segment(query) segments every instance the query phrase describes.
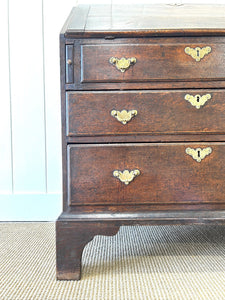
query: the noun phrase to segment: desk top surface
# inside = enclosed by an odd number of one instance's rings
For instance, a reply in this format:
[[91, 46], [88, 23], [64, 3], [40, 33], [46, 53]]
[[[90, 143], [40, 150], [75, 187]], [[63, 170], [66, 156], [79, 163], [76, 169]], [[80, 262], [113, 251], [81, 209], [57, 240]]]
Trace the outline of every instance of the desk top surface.
[[104, 37], [108, 36], [117, 37], [154, 36], [185, 36], [206, 35], [225, 35], [225, 5], [210, 5], [184, 4], [180, 5], [158, 4], [150, 4], [134, 5], [79, 5], [73, 8], [61, 32], [70, 37]]

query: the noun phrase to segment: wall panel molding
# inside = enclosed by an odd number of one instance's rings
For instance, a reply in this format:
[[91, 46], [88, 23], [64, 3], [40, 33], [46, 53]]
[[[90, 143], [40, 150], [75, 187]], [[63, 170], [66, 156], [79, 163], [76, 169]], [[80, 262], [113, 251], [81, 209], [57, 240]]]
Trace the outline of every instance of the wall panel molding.
[[0, 0], [0, 25], [3, 29], [1, 32], [0, 62], [0, 68], [1, 88], [0, 101], [1, 105], [0, 114], [0, 189], [1, 193], [7, 193], [12, 192], [13, 187], [12, 178], [12, 159], [11, 136], [11, 114], [10, 91], [10, 85], [9, 62], [9, 47], [8, 30], [9, 32], [8, 23], [8, 0]]
[[9, 51], [10, 57], [11, 98], [12, 139], [13, 157], [13, 170], [14, 192], [46, 192], [46, 176], [45, 167], [46, 163], [45, 150], [45, 126], [44, 103], [44, 88], [43, 65], [43, 40], [42, 17], [42, 2], [38, 0], [31, 1], [27, 0], [9, 0], [9, 37], [10, 47]]

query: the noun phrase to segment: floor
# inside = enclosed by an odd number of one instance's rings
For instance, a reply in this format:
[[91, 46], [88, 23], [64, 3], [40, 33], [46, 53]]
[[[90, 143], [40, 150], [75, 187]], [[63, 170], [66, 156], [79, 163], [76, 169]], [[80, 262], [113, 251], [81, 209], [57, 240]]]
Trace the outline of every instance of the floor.
[[0, 223], [0, 300], [12, 300], [16, 299], [27, 300], [33, 299], [50, 300], [56, 299], [69, 300], [111, 300], [166, 299], [177, 300], [188, 299], [192, 300], [203, 299], [225, 299], [225, 226], [204, 225], [194, 226], [147, 226], [121, 227], [117, 235], [112, 237], [97, 236], [85, 247], [82, 260], [83, 272], [81, 281], [56, 281], [55, 276], [55, 224], [46, 222], [41, 223], [36, 222], [32, 223]]

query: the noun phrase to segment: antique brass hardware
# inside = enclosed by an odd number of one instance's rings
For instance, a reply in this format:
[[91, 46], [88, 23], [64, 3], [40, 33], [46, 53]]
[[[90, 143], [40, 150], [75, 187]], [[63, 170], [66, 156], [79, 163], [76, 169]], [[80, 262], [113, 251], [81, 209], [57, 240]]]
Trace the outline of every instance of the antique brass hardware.
[[210, 99], [211, 99], [211, 94], [207, 94], [202, 96], [198, 95], [192, 96], [194, 95], [186, 94], [184, 98], [190, 103], [198, 109], [202, 106]]
[[205, 58], [203, 57], [211, 52], [211, 47], [207, 46], [202, 48], [198, 47], [194, 48], [186, 47], [185, 49], [185, 53], [189, 55], [198, 62], [199, 61], [203, 58]]
[[128, 111], [124, 110], [120, 111], [112, 110], [111, 113], [112, 116], [114, 117], [120, 122], [125, 125], [128, 122], [135, 116], [137, 115], [137, 111], [136, 110], [132, 110]]
[[127, 170], [122, 171], [116, 170], [113, 171], [113, 176], [117, 178], [126, 185], [128, 185], [133, 179], [139, 175], [140, 175], [140, 171], [137, 169], [131, 171]]
[[128, 69], [129, 69], [130, 66], [135, 64], [136, 62], [136, 58], [134, 57], [126, 59], [127, 58], [123, 57], [120, 59], [119, 59], [115, 57], [111, 57], [109, 60], [109, 62], [113, 65], [115, 65], [118, 70], [122, 72], [124, 72]]
[[70, 59], [68, 59], [67, 62], [68, 65], [72, 65], [72, 60]]
[[189, 147], [187, 148], [186, 148], [185, 152], [189, 155], [195, 160], [198, 162], [201, 162], [205, 157], [211, 153], [212, 153], [212, 149], [213, 148], [209, 147], [203, 149], [199, 148], [194, 149]]

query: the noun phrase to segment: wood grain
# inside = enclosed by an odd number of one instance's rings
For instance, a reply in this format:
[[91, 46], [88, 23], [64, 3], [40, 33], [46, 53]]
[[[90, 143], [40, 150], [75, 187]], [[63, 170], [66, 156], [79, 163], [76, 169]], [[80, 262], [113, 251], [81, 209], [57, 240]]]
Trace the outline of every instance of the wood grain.
[[[223, 80], [224, 76], [224, 70], [222, 66], [224, 59], [224, 37], [214, 37], [179, 37], [175, 38], [171, 37], [144, 38], [121, 38], [113, 40], [95, 39], [66, 39], [65, 43], [69, 45], [73, 40], [74, 44], [74, 82], [69, 84], [64, 84], [65, 90], [88, 90], [115, 89], [119, 90], [136, 89], [153, 89], [188, 88], [224, 88], [225, 84]], [[136, 55], [138, 59], [135, 65], [131, 66], [128, 70], [122, 73], [109, 63], [109, 59], [113, 56], [120, 58], [124, 56], [128, 58]], [[195, 47], [209, 45], [212, 47], [212, 52], [207, 55], [198, 63], [191, 57], [184, 52], [185, 47], [189, 45]]]
[[96, 144], [101, 143], [117, 143], [121, 142], [125, 143], [144, 142], [183, 142], [184, 140], [187, 142], [207, 142], [220, 141], [225, 142], [225, 134], [196, 134], [194, 133], [192, 134], [181, 135], [177, 134], [159, 134], [153, 135], [155, 134], [125, 135], [116, 135], [94, 136], [75, 136], [66, 138], [66, 142], [69, 144], [73, 143], [74, 144], [92, 143]]
[[[225, 224], [225, 189], [224, 184], [225, 122], [224, 117], [225, 69], [225, 25], [224, 16], [225, 6], [219, 5], [208, 6], [196, 5], [169, 6], [165, 5], [140, 5], [129, 6], [115, 5], [81, 5], [73, 9], [60, 34], [61, 68], [62, 161], [63, 165], [63, 211], [56, 223], [57, 280], [80, 279], [82, 251], [85, 245], [97, 234], [111, 235], [116, 233], [121, 225], [196, 224]], [[136, 57], [137, 62], [123, 73], [117, 70], [108, 60], [112, 57]], [[185, 47], [198, 47], [210, 46], [213, 51], [198, 62], [184, 52]], [[211, 99], [198, 110], [183, 98], [187, 93], [195, 95], [211, 94]], [[112, 174], [114, 170], [124, 171], [138, 169], [141, 173], [127, 186]], [[137, 110], [137, 115], [125, 125], [121, 124], [111, 114], [111, 110]], [[186, 147], [196, 148], [212, 147], [212, 153], [208, 155], [199, 163], [186, 153]], [[71, 64], [66, 66], [66, 47], [70, 49]]]
[[[68, 146], [69, 160], [69, 167], [68, 171], [69, 181], [69, 201], [71, 205], [84, 204], [108, 204], [112, 205], [125, 204], [145, 204], [143, 203], [162, 204], [221, 203], [225, 203], [225, 191], [224, 182], [225, 178], [223, 174], [224, 162], [223, 158], [225, 149], [225, 143], [182, 143], [176, 144], [172, 143], [168, 144], [164, 143], [158, 144], [142, 144], [93, 145], [72, 145]], [[204, 148], [209, 146], [213, 149], [212, 153], [199, 163], [184, 152], [187, 147], [195, 148], [199, 147]], [[126, 185], [113, 176], [113, 171], [118, 170], [122, 171], [126, 169], [130, 170], [137, 169], [142, 173], [137, 177], [128, 185]]]
[[188, 35], [220, 35], [225, 33], [225, 29], [224, 13], [225, 9], [224, 5], [203, 5], [183, 4], [179, 6], [175, 6], [166, 4], [139, 4], [135, 3], [135, 6], [131, 5], [120, 5], [116, 4], [108, 5], [80, 5], [72, 10], [69, 24], [66, 31], [66, 37], [107, 37], [144, 36], [142, 37], [169, 35], [173, 36]]
[[133, 206], [133, 211], [128, 206], [128, 210], [124, 209], [120, 209], [119, 211], [112, 210], [107, 210], [107, 207], [105, 207], [105, 211], [98, 210], [98, 206], [92, 206], [93, 211], [87, 207], [81, 211], [77, 207], [69, 212], [65, 212], [60, 215], [59, 220], [62, 221], [66, 221], [79, 222], [83, 221], [83, 224], [99, 220], [119, 226], [126, 225], [157, 225], [161, 224], [170, 225], [181, 224], [185, 225], [190, 224], [205, 224], [214, 223], [224, 225], [225, 223], [225, 210], [217, 210], [212, 208], [209, 210], [205, 209], [197, 210], [170, 210], [168, 211], [159, 209], [155, 211], [147, 208], [147, 206], [143, 207], [142, 209], [136, 205], [137, 206]]
[[[138, 135], [149, 134], [157, 135], [168, 134], [206, 134], [225, 133], [225, 90], [204, 90], [160, 91], [143, 91], [111, 92], [68, 92], [66, 101], [67, 113], [67, 134], [69, 137], [76, 136], [132, 135], [137, 138]], [[131, 121], [124, 125], [111, 115], [112, 110], [120, 111], [125, 110], [137, 110], [137, 114]], [[199, 109], [191, 105], [185, 98], [185, 94], [196, 95], [201, 95], [210, 94], [211, 98]]]
[[[119, 44], [115, 42], [112, 46], [102, 43], [99, 45], [81, 45], [81, 62], [83, 69], [81, 76], [81, 83], [92, 82], [138, 82], [153, 81], [194, 80], [213, 80], [225, 78], [225, 71], [223, 67], [225, 60], [224, 56], [225, 46], [225, 39], [220, 43], [215, 43], [209, 38], [203, 43], [197, 37], [194, 41], [187, 38], [178, 38], [169, 41], [171, 42], [158, 41], [158, 44], [154, 44], [149, 41], [149, 44], [144, 44], [133, 42], [128, 45]], [[121, 58], [123, 57], [128, 58], [135, 57], [137, 62], [123, 73], [108, 62], [111, 57]], [[189, 47], [193, 48], [198, 47], [202, 48], [210, 45], [212, 52], [206, 55], [200, 62], [196, 62], [193, 58], [185, 53], [185, 48]]]
[[56, 223], [56, 259], [57, 271], [56, 278], [62, 280], [79, 280], [81, 277], [81, 263], [82, 253], [85, 245], [93, 239], [95, 235], [114, 235], [118, 232], [119, 228], [115, 223], [106, 223], [102, 224], [101, 222], [90, 222], [85, 224], [82, 222], [73, 222], [66, 220], [61, 220], [59, 219]]
[[119, 213], [117, 216], [112, 214], [107, 214], [103, 217], [95, 213], [94, 218], [89, 214], [87, 219], [85, 215], [62, 213], [56, 223], [56, 278], [59, 280], [80, 280], [82, 268], [81, 263], [82, 255], [85, 245], [93, 239], [97, 235], [104, 235], [111, 236], [116, 234], [122, 225], [149, 225], [168, 224], [172, 225], [181, 224], [225, 224], [224, 211], [203, 211], [199, 212], [195, 211], [182, 211], [162, 212], [158, 211], [158, 212], [132, 214], [132, 217], [128, 214]]

